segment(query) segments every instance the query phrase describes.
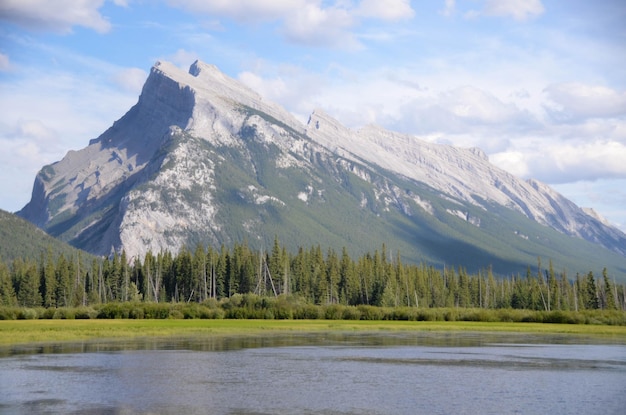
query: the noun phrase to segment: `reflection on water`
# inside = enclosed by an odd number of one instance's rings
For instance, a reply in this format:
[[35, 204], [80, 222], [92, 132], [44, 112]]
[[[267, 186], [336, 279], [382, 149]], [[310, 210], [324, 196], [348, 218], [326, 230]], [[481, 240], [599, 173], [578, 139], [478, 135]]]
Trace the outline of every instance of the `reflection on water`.
[[163, 338], [154, 337], [125, 340], [91, 340], [82, 342], [23, 345], [8, 347], [0, 347], [0, 358], [10, 356], [30, 354], [89, 353], [141, 350], [179, 350], [202, 351], [232, 351], [242, 349], [299, 346], [342, 346], [365, 347], [408, 346], [463, 347], [472, 347], [501, 344], [501, 346], [525, 344], [622, 344], [623, 339], [591, 337], [572, 335], [535, 333], [459, 332], [421, 332], [336, 332], [314, 333], [284, 333], [268, 335], [219, 335], [176, 338], [169, 337]]
[[150, 339], [109, 342], [100, 341], [14, 348], [0, 351], [0, 413], [176, 414], [180, 413], [205, 414], [475, 414], [551, 413], [621, 414], [626, 406], [626, 346], [620, 343], [565, 336], [483, 333], [334, 333], [268, 335]]

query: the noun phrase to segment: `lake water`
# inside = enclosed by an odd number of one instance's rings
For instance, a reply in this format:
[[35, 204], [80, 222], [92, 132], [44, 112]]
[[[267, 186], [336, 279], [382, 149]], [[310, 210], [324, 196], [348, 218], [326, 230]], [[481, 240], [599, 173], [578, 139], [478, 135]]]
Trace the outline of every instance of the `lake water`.
[[618, 341], [585, 339], [580, 337], [473, 333], [366, 333], [354, 334], [328, 333], [280, 335], [271, 337], [217, 337], [177, 339], [148, 339], [126, 342], [96, 342], [28, 347], [0, 350], [0, 414], [52, 413], [112, 414], [399, 414], [626, 414], [626, 346]]

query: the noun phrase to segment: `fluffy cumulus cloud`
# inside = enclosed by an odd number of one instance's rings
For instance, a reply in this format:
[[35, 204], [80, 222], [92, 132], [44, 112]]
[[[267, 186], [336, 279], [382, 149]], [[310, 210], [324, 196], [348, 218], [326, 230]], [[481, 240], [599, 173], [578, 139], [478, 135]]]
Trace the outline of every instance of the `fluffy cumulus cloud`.
[[[0, 161], [3, 171], [11, 173], [3, 177], [13, 177], [14, 179], [0, 181], [0, 200], [3, 209], [16, 210], [26, 203], [29, 193], [26, 189], [31, 189], [35, 175], [42, 166], [58, 160], [69, 150], [85, 147], [89, 140], [105, 130], [137, 101], [137, 92], [130, 93], [118, 84], [113, 83], [114, 73], [108, 73], [96, 81], [91, 75], [79, 75], [75, 73], [57, 72], [45, 68], [41, 71], [32, 69], [19, 78], [13, 78], [8, 82], [0, 81], [0, 106], [3, 110], [0, 115]], [[120, 69], [118, 73], [129, 73]]]
[[0, 19], [35, 30], [48, 30], [63, 33], [69, 33], [74, 26], [82, 26], [103, 33], [110, 30], [111, 24], [98, 12], [105, 0], [57, 0], [53, 1], [45, 0], [1, 0], [0, 5]]
[[[503, 152], [490, 155], [490, 160], [495, 164], [521, 177], [533, 177], [554, 184], [570, 183], [584, 181], [592, 182], [601, 179], [626, 179], [626, 145], [613, 141], [594, 140], [587, 143], [573, 143], [565, 141], [537, 137], [528, 139], [526, 143], [517, 143], [517, 147]], [[530, 143], [534, 144], [532, 149]]]
[[0, 129], [0, 146], [3, 150], [0, 154], [0, 163], [3, 167], [4, 174], [12, 179], [0, 181], [0, 195], [6, 198], [15, 198], [15, 194], [22, 194], [23, 200], [13, 200], [13, 205], [2, 208], [17, 209], [25, 204], [27, 193], [21, 190], [32, 188], [34, 175], [42, 166], [51, 162], [60, 153], [66, 150], [61, 147], [58, 133], [55, 129], [38, 119], [19, 119], [15, 123], [2, 125]]
[[347, 48], [358, 47], [358, 43], [349, 30], [354, 24], [354, 17], [348, 10], [337, 7], [322, 8], [315, 4], [309, 3], [294, 13], [290, 18], [285, 20], [283, 32], [286, 37], [293, 42], [315, 46], [334, 45]]
[[122, 88], [122, 89], [131, 93], [139, 93], [141, 90], [144, 83], [147, 78], [148, 74], [144, 70], [137, 68], [125, 68], [116, 72], [112, 77], [113, 82]]
[[279, 31], [287, 39], [295, 43], [313, 46], [328, 46], [349, 49], [357, 49], [361, 45], [351, 31], [360, 24], [362, 19], [375, 19], [388, 22], [413, 18], [414, 12], [408, 0], [364, 0], [356, 3], [343, 1], [325, 2], [317, 0], [169, 0], [167, 4], [201, 14], [232, 19], [241, 23], [257, 23], [274, 22], [279, 25]]
[[580, 121], [591, 118], [600, 118], [621, 117], [626, 118], [626, 91], [620, 92], [614, 90], [603, 86], [591, 85], [579, 83], [562, 83], [549, 85], [545, 90], [545, 92], [550, 101], [547, 105], [547, 109], [552, 116], [557, 120], [562, 121]]
[[501, 151], [509, 144], [509, 139], [519, 134], [524, 134], [537, 128], [539, 122], [534, 115], [510, 102], [502, 100], [489, 92], [473, 86], [462, 86], [443, 90], [438, 92], [424, 93], [414, 99], [407, 101], [397, 114], [392, 124], [392, 128], [430, 138], [442, 142], [465, 146], [478, 146], [489, 153]]

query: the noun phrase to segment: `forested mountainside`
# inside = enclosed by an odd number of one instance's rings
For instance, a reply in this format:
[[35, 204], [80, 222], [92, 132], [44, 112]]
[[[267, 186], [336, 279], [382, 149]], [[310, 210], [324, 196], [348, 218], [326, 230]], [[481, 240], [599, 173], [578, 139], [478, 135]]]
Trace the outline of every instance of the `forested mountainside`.
[[177, 251], [184, 246], [230, 246], [245, 241], [258, 250], [270, 246], [275, 235], [292, 250], [318, 244], [358, 255], [373, 251], [384, 242], [406, 262], [465, 267], [473, 272], [489, 266], [498, 276], [523, 272], [539, 258], [550, 258], [558, 268], [573, 274], [606, 267], [620, 277], [626, 276], [626, 235], [589, 214], [541, 182], [521, 180], [491, 164], [481, 150], [439, 145], [369, 126], [358, 131], [350, 130], [317, 109], [305, 126], [285, 110], [207, 64], [196, 61], [187, 72], [163, 61], [153, 67], [137, 104], [83, 150], [71, 151], [60, 161], [44, 167], [36, 177], [32, 200], [18, 213], [60, 239], [98, 255], [126, 252], [129, 258], [143, 258], [147, 252]]
[[[14, 214], [0, 210], [0, 260], [10, 262], [17, 258], [39, 260], [44, 256], [50, 255], [51, 258], [56, 258], [63, 255], [69, 258], [74, 257], [78, 254], [79, 250], [47, 234], [38, 227]], [[84, 251], [80, 254], [87, 259], [92, 256]]]

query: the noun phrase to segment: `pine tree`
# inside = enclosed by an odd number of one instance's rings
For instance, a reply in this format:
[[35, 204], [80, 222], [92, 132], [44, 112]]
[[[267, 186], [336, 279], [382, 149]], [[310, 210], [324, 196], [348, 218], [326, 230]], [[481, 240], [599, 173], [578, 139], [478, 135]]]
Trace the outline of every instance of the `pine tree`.
[[585, 283], [586, 288], [585, 291], [585, 307], [588, 309], [598, 309], [599, 305], [597, 293], [597, 289], [594, 277], [592, 272], [590, 271], [587, 276]]
[[21, 259], [18, 259], [14, 261], [13, 269], [17, 300], [19, 305], [23, 307], [37, 307], [42, 305], [42, 300], [39, 287], [40, 283], [40, 276], [38, 272], [36, 264], [31, 262], [26, 262]]
[[603, 307], [601, 308], [612, 310], [616, 309], [615, 296], [613, 287], [608, 277], [608, 273], [607, 268], [603, 268], [603, 280], [604, 284], [603, 295]]
[[336, 303], [339, 301], [338, 296], [338, 287], [340, 276], [340, 269], [339, 260], [336, 254], [330, 247], [327, 253], [326, 266], [327, 293], [326, 300], [327, 303]]
[[42, 260], [42, 263], [40, 267], [41, 271], [41, 278], [40, 288], [43, 301], [43, 306], [48, 308], [52, 307], [56, 307], [56, 282], [55, 265], [52, 256], [52, 252], [50, 248], [48, 248], [46, 254], [45, 260]]
[[10, 271], [8, 267], [4, 262], [0, 260], [0, 305], [11, 306], [15, 306], [17, 303], [17, 299], [13, 285]]

